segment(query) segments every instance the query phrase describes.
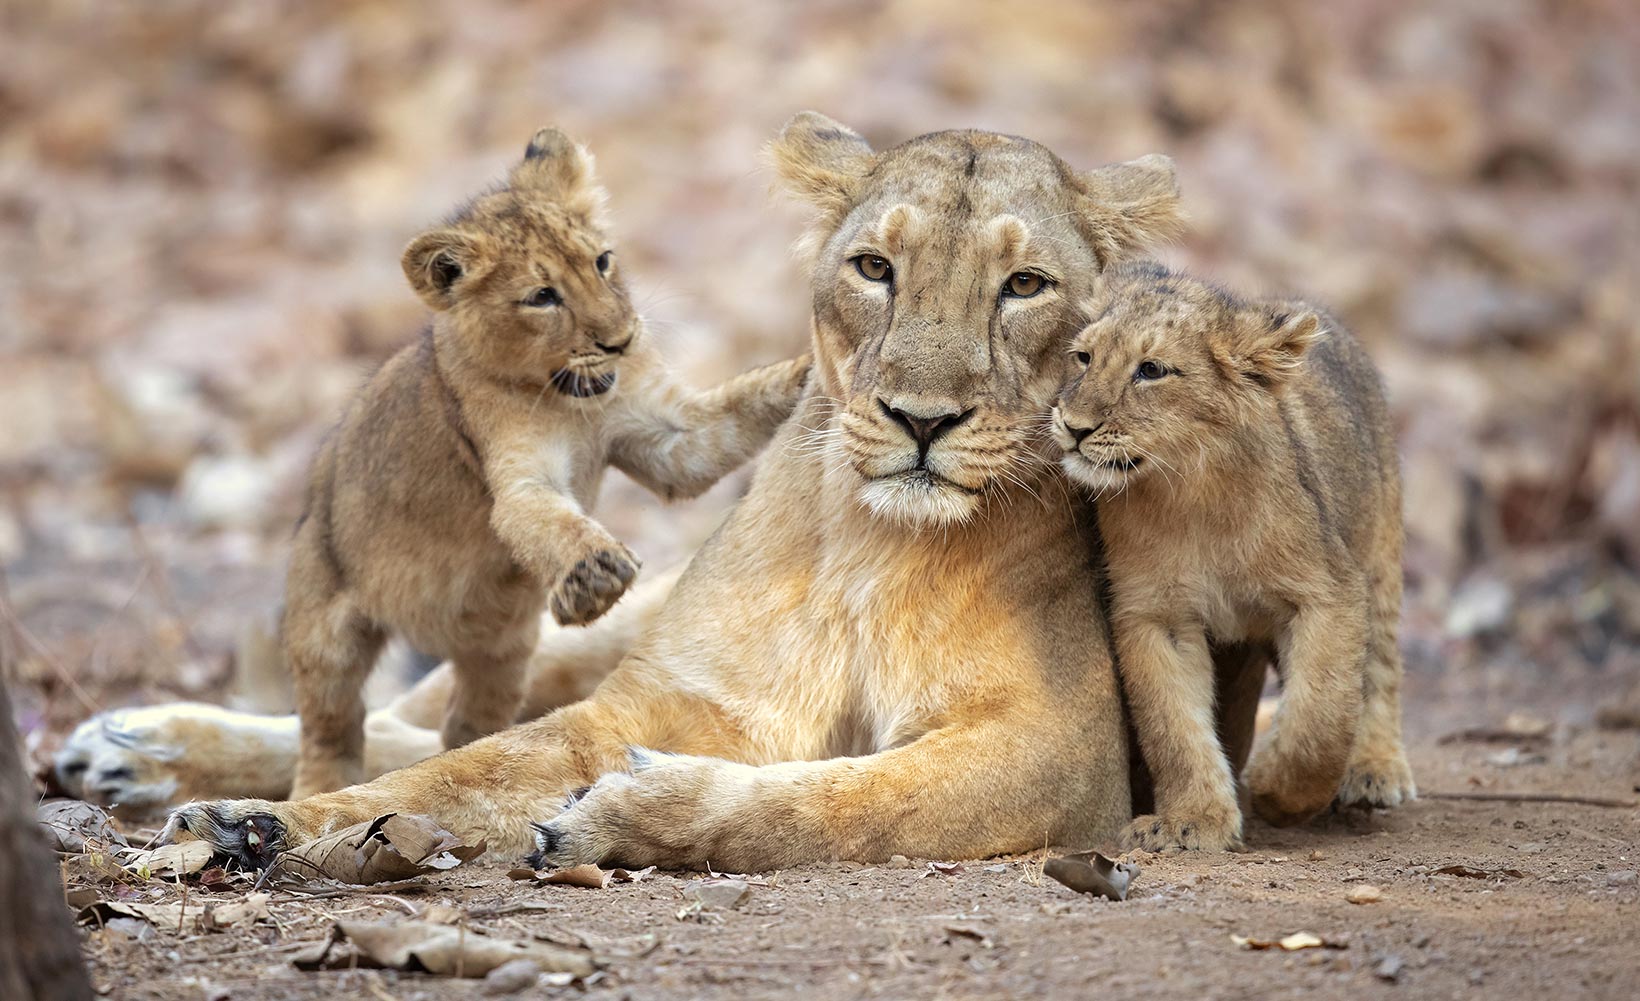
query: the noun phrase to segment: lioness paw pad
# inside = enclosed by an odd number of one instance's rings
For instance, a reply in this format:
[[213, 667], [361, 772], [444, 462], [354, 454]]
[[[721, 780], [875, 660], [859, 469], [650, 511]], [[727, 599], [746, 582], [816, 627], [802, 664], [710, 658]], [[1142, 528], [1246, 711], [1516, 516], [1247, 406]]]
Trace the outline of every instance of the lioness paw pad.
[[213, 847], [217, 858], [251, 870], [265, 870], [285, 847], [286, 831], [284, 823], [266, 809], [272, 804], [254, 800], [190, 804], [173, 811], [159, 837], [160, 843], [167, 844], [191, 838], [205, 841]]

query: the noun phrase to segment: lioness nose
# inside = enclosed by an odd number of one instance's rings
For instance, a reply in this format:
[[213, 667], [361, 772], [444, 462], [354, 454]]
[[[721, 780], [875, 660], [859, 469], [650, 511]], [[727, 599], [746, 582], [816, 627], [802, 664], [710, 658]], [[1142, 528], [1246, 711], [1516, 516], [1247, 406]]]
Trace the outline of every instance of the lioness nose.
[[917, 443], [920, 453], [925, 455], [934, 442], [947, 432], [963, 423], [973, 415], [974, 407], [960, 412], [954, 411], [925, 417], [913, 415], [903, 410], [891, 406], [879, 398], [879, 407], [888, 418], [902, 427]]

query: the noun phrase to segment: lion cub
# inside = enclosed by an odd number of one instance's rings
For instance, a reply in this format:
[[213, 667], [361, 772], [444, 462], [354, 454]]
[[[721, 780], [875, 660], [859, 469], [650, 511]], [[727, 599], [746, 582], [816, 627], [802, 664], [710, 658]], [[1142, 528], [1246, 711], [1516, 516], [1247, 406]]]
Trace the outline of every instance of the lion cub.
[[504, 188], [481, 195], [441, 226], [414, 238], [402, 256], [403, 272], [436, 316], [427, 334], [392, 357], [360, 391], [315, 459], [289, 570], [281, 639], [295, 682], [301, 737], [294, 798], [338, 788], [361, 780], [364, 709], [360, 689], [389, 632], [453, 661], [455, 687], [441, 731], [449, 748], [511, 725], [521, 701], [526, 661], [535, 646], [544, 606], [562, 624], [583, 624], [599, 618], [620, 597], [639, 571], [635, 556], [588, 515], [606, 466], [613, 465], [665, 498], [696, 496], [761, 449], [797, 402], [810, 367], [806, 357], [752, 371], [704, 393], [677, 385], [647, 343], [604, 229], [603, 192], [593, 178], [591, 156], [560, 132], [538, 131]]
[[1299, 823], [1334, 801], [1391, 806], [1416, 795], [1401, 744], [1397, 631], [1401, 597], [1402, 522], [1397, 453], [1377, 372], [1357, 342], [1329, 317], [1300, 302], [1243, 302], [1206, 283], [1146, 263], [1113, 270], [1071, 348], [1076, 373], [1063, 388], [1051, 421], [1066, 473], [1095, 490], [1114, 592], [1112, 614], [1121, 674], [1144, 756], [1154, 777], [1157, 815], [1137, 818], [1123, 835], [1129, 847], [1220, 850], [1240, 839], [1241, 819], [1232, 770], [1215, 735], [1214, 677], [1208, 642], [1252, 642], [1270, 649], [1285, 683], [1270, 742], [1247, 768], [1254, 809], [1273, 824]]

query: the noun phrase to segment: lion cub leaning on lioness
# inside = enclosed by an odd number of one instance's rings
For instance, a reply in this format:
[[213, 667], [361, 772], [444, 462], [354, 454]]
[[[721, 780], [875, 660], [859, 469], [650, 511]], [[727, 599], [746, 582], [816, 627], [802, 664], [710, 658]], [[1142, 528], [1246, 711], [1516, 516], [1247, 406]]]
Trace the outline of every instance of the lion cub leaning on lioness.
[[1391, 806], [1416, 795], [1401, 744], [1397, 631], [1401, 594], [1402, 528], [1397, 454], [1377, 372], [1357, 342], [1329, 317], [1299, 302], [1243, 302], [1208, 284], [1148, 263], [1113, 270], [1071, 348], [1076, 373], [1063, 389], [1051, 421], [1067, 473], [1100, 493], [1099, 520], [1108, 555], [1119, 666], [1143, 754], [1154, 778], [1157, 815], [1137, 818], [1124, 834], [1128, 847], [1220, 850], [1238, 841], [1242, 827], [1234, 776], [1215, 734], [1214, 677], [1208, 642], [1251, 642], [1269, 647], [1285, 683], [1270, 743], [1251, 763], [1247, 775], [1254, 810], [1274, 824], [1299, 823], [1334, 801]]
[[667, 498], [696, 496], [759, 450], [793, 409], [810, 369], [806, 357], [749, 372], [709, 392], [693, 393], [676, 384], [646, 341], [603, 227], [604, 194], [593, 178], [590, 155], [559, 131], [538, 132], [505, 187], [478, 197], [443, 225], [414, 239], [403, 254], [402, 269], [436, 316], [424, 338], [394, 355], [355, 397], [313, 465], [288, 576], [282, 638], [295, 683], [301, 735], [294, 799], [361, 780], [364, 709], [360, 688], [390, 631], [453, 662], [455, 687], [441, 731], [446, 747], [457, 746], [513, 723], [544, 606], [565, 625], [595, 620], [615, 603], [638, 572], [637, 558], [587, 514], [608, 464]]

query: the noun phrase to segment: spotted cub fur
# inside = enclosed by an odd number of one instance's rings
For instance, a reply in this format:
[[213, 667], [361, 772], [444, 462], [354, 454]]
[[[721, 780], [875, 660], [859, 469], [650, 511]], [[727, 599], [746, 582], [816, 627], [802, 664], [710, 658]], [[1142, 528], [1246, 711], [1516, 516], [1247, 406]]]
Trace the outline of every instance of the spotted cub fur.
[[799, 359], [744, 374], [708, 392], [692, 392], [677, 384], [647, 343], [604, 228], [604, 194], [593, 178], [591, 156], [559, 131], [537, 132], [505, 186], [481, 196], [408, 246], [401, 262], [410, 283], [435, 314], [427, 334], [392, 357], [357, 394], [314, 463], [289, 570], [281, 639], [294, 677], [301, 731], [295, 798], [354, 784], [363, 778], [364, 680], [390, 632], [453, 662], [455, 682], [441, 730], [446, 747], [460, 745], [513, 723], [544, 607], [562, 624], [586, 624], [608, 611], [638, 574], [638, 559], [589, 515], [605, 467], [613, 465], [665, 498], [695, 496], [760, 450], [791, 411], [807, 378], [808, 360]]
[[1119, 665], [1143, 754], [1154, 776], [1157, 814], [1138, 818], [1125, 832], [1128, 846], [1222, 850], [1239, 839], [1242, 825], [1232, 770], [1215, 736], [1212, 643], [1249, 643], [1267, 646], [1285, 682], [1271, 737], [1248, 768], [1254, 810], [1276, 825], [1301, 822], [1336, 799], [1389, 806], [1416, 795], [1401, 745], [1397, 632], [1401, 593], [1402, 520], [1397, 454], [1378, 374], [1358, 343], [1331, 318], [1302, 302], [1246, 302], [1206, 283], [1146, 263], [1109, 272], [1088, 325], [1072, 342], [1074, 374], [1063, 388], [1051, 420], [1067, 474], [1099, 493], [1099, 522], [1108, 549]]

